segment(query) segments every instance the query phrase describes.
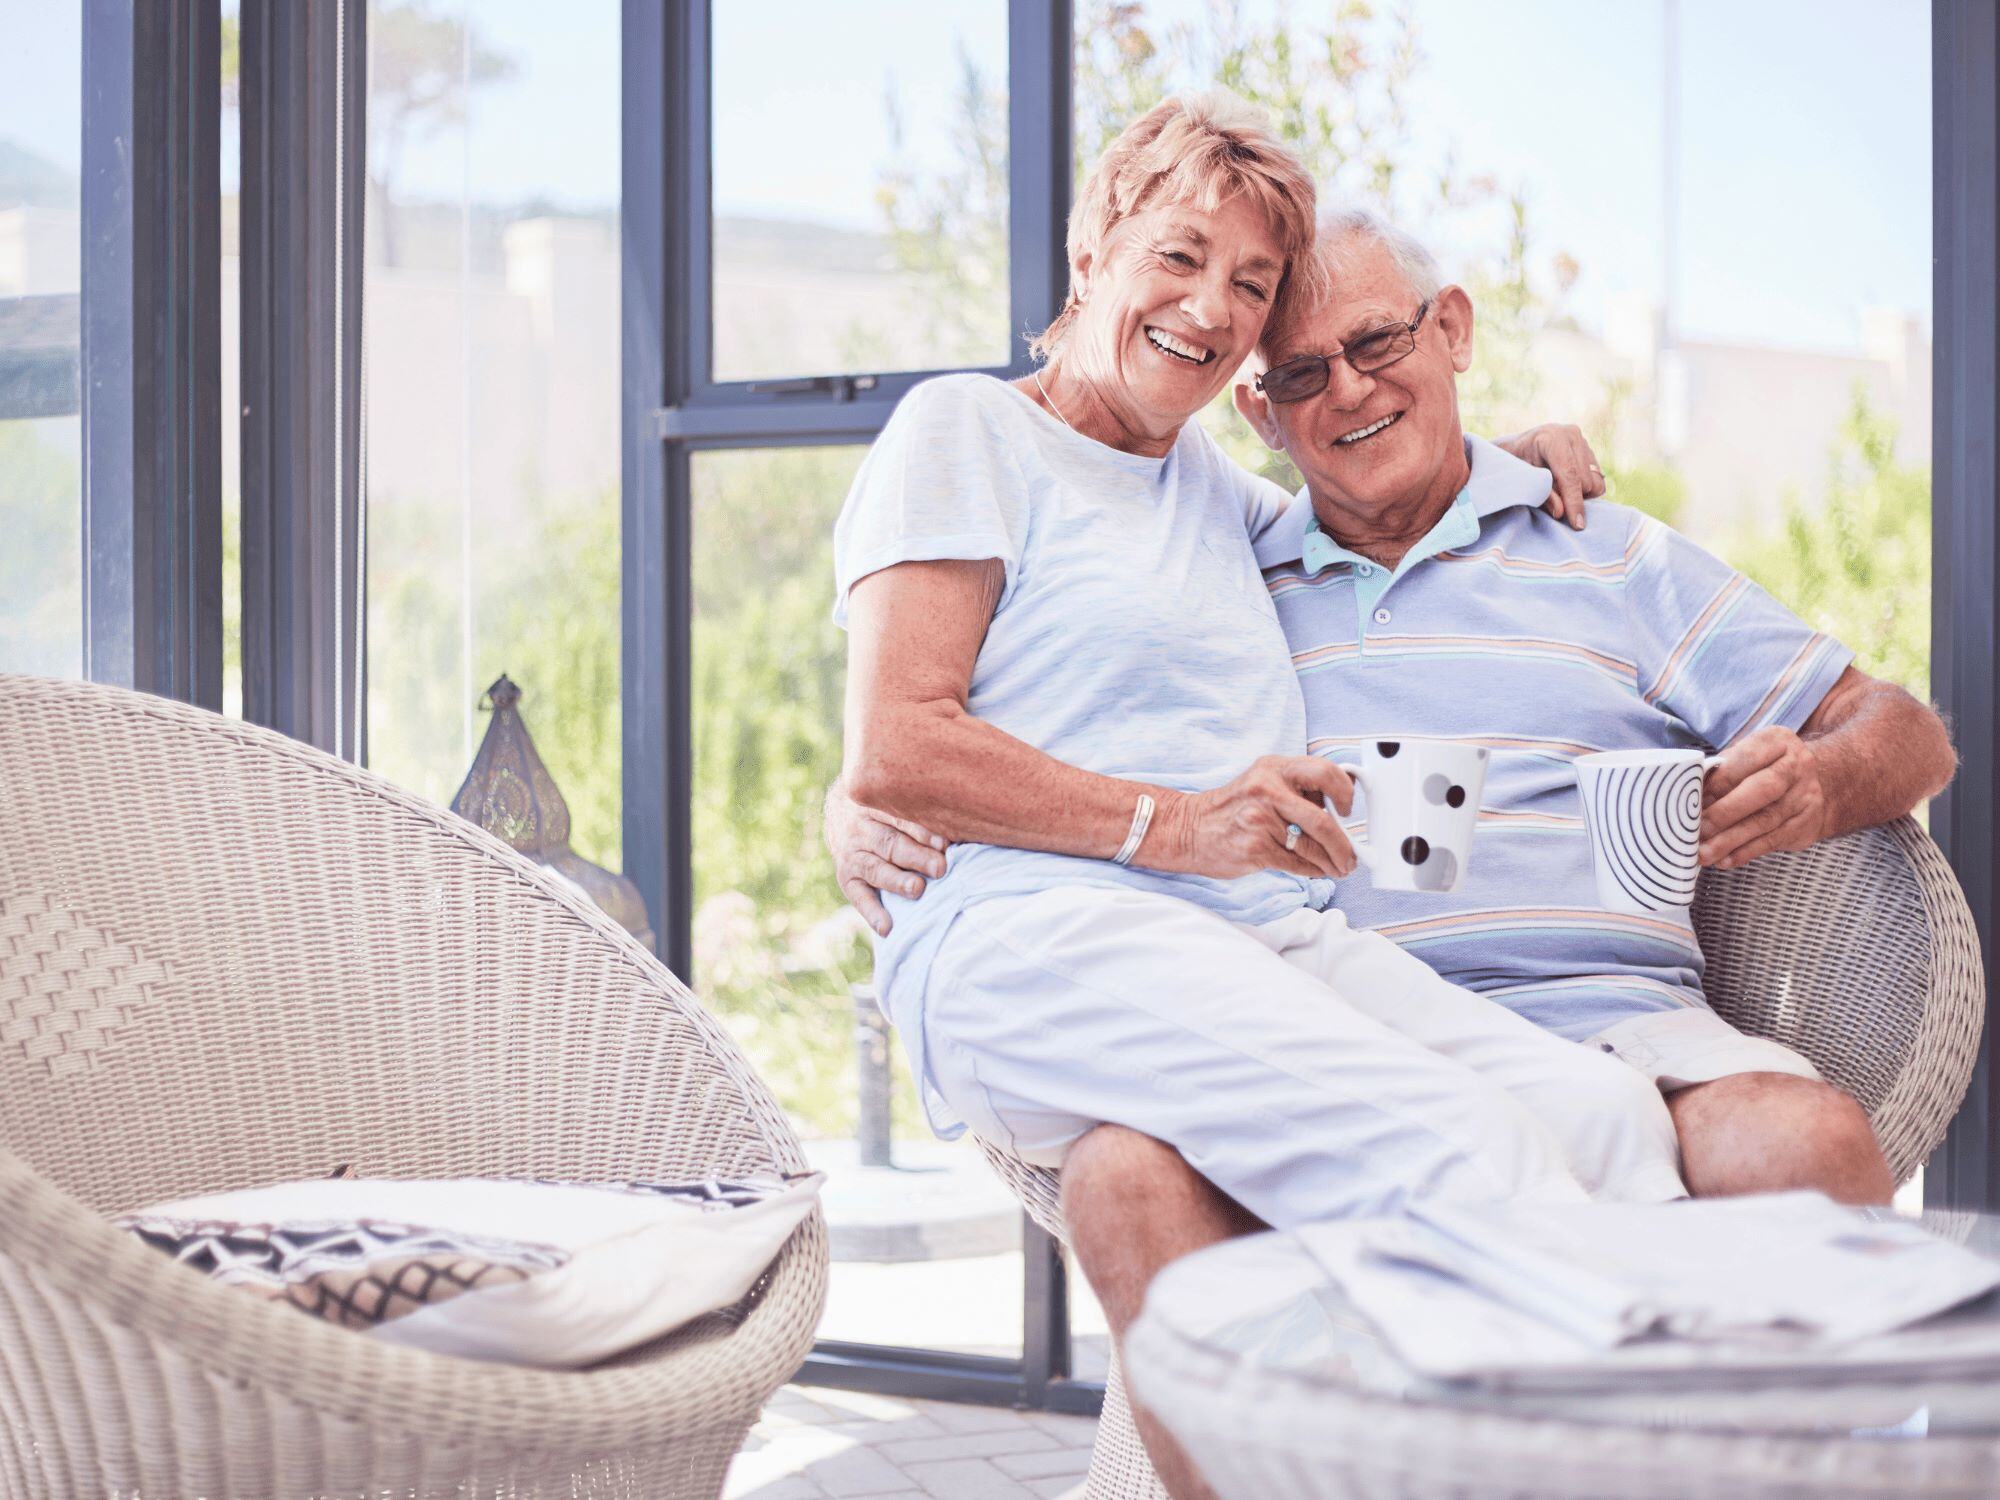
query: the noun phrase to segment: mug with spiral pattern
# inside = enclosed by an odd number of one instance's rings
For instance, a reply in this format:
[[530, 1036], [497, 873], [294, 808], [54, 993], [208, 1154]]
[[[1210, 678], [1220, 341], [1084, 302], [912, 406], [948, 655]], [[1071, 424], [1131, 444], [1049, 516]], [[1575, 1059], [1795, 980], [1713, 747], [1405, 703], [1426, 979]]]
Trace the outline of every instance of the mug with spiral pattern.
[[1607, 909], [1641, 915], [1690, 907], [1699, 873], [1698, 852], [1704, 775], [1717, 759], [1696, 750], [1634, 750], [1596, 753], [1579, 757], [1575, 764], [1585, 824], [1592, 844], [1598, 900]]

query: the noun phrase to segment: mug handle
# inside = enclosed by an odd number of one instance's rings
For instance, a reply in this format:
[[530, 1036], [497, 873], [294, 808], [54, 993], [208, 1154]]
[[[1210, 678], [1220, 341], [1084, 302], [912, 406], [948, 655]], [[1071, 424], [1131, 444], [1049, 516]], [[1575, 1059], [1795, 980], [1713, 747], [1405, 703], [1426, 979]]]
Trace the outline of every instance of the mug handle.
[[[1349, 841], [1360, 865], [1373, 872], [1379, 869], [1378, 856], [1371, 840], [1358, 839], [1349, 834]], [[1368, 791], [1362, 767], [1358, 766], [1351, 767], [1343, 766], [1357, 790]], [[1372, 811], [1373, 794], [1370, 792], [1371, 810], [1370, 823], [1372, 828], [1374, 821]]]

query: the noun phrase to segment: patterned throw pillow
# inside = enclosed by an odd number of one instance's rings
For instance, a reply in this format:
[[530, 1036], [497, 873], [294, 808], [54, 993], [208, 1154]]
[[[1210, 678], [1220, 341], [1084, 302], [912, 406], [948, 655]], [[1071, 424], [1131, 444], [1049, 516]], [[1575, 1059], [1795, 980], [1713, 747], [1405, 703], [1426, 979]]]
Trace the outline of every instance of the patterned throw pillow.
[[122, 1216], [116, 1222], [193, 1270], [379, 1338], [464, 1357], [563, 1367], [595, 1362], [741, 1300], [812, 1207], [823, 1177], [805, 1176], [676, 1184], [529, 1179], [396, 1180], [342, 1177], [284, 1184], [164, 1204]]
[[566, 1264], [569, 1255], [553, 1247], [487, 1239], [427, 1227], [382, 1221], [285, 1225], [216, 1223], [135, 1214], [119, 1221], [144, 1241], [216, 1280], [248, 1288], [349, 1328], [365, 1329], [468, 1291], [518, 1282]]

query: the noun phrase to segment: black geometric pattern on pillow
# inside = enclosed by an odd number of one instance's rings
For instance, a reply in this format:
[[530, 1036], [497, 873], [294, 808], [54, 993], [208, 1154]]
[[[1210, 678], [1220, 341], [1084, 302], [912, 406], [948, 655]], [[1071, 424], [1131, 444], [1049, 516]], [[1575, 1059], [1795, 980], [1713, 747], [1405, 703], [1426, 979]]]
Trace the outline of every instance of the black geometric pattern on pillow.
[[380, 1220], [272, 1225], [193, 1221], [150, 1216], [126, 1216], [117, 1222], [176, 1260], [223, 1283], [243, 1286], [349, 1328], [366, 1328], [479, 1288], [523, 1281], [568, 1263], [568, 1253], [550, 1246], [493, 1239]]

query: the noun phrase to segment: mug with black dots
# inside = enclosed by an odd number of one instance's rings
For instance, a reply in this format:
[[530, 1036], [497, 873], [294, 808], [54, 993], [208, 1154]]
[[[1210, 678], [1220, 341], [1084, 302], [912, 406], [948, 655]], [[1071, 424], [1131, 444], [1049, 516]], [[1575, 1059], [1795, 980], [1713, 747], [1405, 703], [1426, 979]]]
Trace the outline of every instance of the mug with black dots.
[[1376, 888], [1445, 893], [1457, 890], [1469, 861], [1489, 756], [1487, 748], [1455, 741], [1397, 736], [1366, 742], [1360, 768], [1348, 767], [1359, 791], [1355, 810], [1365, 812], [1365, 824], [1350, 829], [1355, 852]]

